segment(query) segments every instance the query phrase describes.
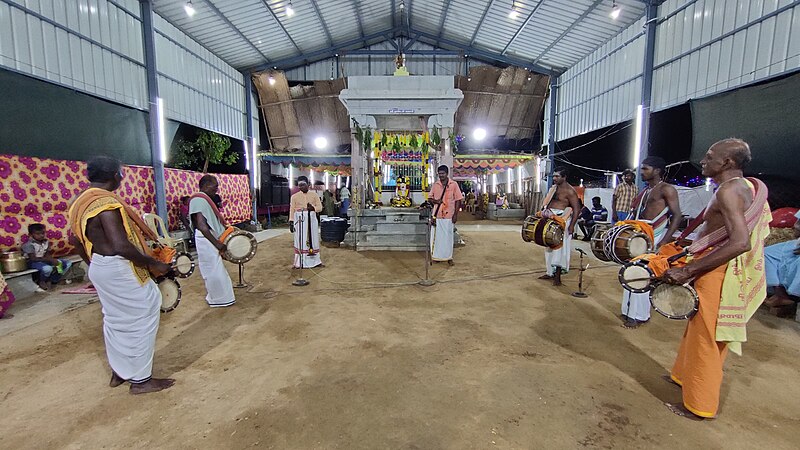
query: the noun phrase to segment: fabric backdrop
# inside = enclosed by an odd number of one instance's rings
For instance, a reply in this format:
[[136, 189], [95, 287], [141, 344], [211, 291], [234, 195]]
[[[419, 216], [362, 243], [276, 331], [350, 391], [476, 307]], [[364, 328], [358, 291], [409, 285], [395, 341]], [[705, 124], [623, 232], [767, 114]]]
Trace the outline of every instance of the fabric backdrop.
[[[46, 227], [46, 237], [51, 241], [56, 254], [66, 254], [73, 250], [67, 241], [67, 208], [69, 200], [89, 186], [86, 176], [86, 163], [81, 161], [45, 159], [12, 155], [0, 155], [0, 251], [18, 249], [27, 238], [27, 225], [34, 223], [43, 223]], [[123, 182], [116, 192], [135, 209], [141, 213], [155, 212], [153, 167], [139, 166], [123, 166]], [[222, 213], [230, 223], [236, 223], [250, 219], [251, 212], [250, 192], [247, 175], [215, 174], [220, 184], [220, 195], [225, 203]], [[166, 168], [165, 177], [169, 225], [170, 231], [179, 228], [179, 201], [181, 196], [190, 195], [196, 192], [201, 173]]]

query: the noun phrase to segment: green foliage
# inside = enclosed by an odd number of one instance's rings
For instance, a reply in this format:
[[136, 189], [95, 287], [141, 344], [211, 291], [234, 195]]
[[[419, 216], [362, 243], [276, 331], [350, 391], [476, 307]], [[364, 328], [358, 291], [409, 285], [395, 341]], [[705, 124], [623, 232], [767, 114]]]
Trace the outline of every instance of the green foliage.
[[432, 134], [431, 142], [435, 148], [439, 146], [441, 142], [441, 138], [438, 127], [434, 127], [433, 136]]
[[366, 126], [368, 127], [364, 130], [363, 139], [361, 142], [363, 143], [363, 148], [368, 150], [372, 149], [373, 132], [370, 126]]
[[207, 172], [209, 164], [220, 164], [231, 165], [237, 162], [239, 158], [239, 154], [234, 152], [228, 152], [231, 146], [231, 142], [229, 138], [213, 132], [206, 131], [202, 131], [194, 142], [179, 139], [173, 146], [170, 166], [177, 168], [202, 171], [203, 173]]
[[419, 147], [419, 142], [418, 142], [416, 134], [414, 134], [412, 133], [410, 140], [410, 147], [415, 150]]

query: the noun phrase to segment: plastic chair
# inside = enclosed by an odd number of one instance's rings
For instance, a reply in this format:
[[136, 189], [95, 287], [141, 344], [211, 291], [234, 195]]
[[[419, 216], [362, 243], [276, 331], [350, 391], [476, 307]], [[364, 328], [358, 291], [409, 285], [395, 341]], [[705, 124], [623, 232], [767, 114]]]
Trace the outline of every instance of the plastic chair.
[[180, 251], [187, 251], [186, 242], [183, 240], [172, 238], [169, 234], [168, 230], [163, 220], [159, 215], [150, 213], [143, 214], [143, 219], [147, 225], [158, 237], [158, 242], [163, 245], [174, 248], [178, 248], [180, 246]]

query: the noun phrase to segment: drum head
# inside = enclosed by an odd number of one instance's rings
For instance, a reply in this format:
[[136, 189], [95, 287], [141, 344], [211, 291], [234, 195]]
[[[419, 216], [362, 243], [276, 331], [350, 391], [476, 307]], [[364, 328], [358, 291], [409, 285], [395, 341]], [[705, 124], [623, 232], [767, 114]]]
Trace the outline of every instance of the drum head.
[[689, 285], [676, 285], [661, 283], [654, 287], [650, 294], [650, 301], [655, 310], [667, 318], [680, 320], [690, 318], [697, 312], [698, 306], [698, 298], [694, 289]]
[[650, 250], [651, 245], [650, 240], [647, 235], [637, 233], [637, 234], [631, 236], [628, 242], [628, 252], [631, 258], [637, 257], [646, 253]]
[[225, 254], [226, 259], [234, 263], [241, 264], [247, 262], [253, 258], [257, 249], [257, 242], [254, 236], [249, 232], [242, 230], [238, 230], [230, 234], [225, 243], [227, 247]]
[[176, 257], [173, 265], [175, 274], [181, 278], [186, 278], [192, 275], [195, 268], [195, 263], [191, 255], [185, 252], [180, 252]]
[[619, 272], [619, 280], [623, 287], [633, 293], [642, 293], [650, 291], [652, 288], [652, 282], [655, 276], [646, 264], [635, 263], [624, 265]]
[[540, 218], [533, 216], [528, 216], [524, 221], [522, 228], [521, 234], [523, 241], [528, 242], [532, 242], [534, 239], [534, 233], [535, 225]]
[[179, 305], [181, 297], [181, 291], [179, 283], [176, 280], [165, 278], [158, 281], [157, 285], [161, 294], [161, 312], [166, 313], [172, 311]]

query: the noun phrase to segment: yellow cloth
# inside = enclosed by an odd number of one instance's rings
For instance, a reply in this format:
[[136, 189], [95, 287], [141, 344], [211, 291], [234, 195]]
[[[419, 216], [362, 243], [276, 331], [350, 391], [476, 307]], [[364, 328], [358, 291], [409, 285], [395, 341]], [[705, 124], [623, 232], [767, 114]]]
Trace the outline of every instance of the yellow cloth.
[[631, 225], [635, 230], [647, 235], [653, 244], [657, 244], [654, 240], [654, 229], [650, 224], [643, 222], [639, 220], [624, 220], [616, 223], [615, 226], [626, 225]]
[[[738, 355], [742, 354], [742, 343], [746, 341], [746, 324], [766, 297], [766, 276], [764, 264], [764, 241], [769, 234], [769, 223], [772, 219], [769, 206], [766, 202], [763, 207], [763, 211], [756, 226], [750, 235], [751, 250], [735, 258], [728, 263], [723, 285], [716, 328], [716, 342], [727, 342], [729, 350]], [[752, 184], [748, 179], [748, 183], [752, 189]]]
[[307, 204], [311, 204], [315, 209], [316, 212], [321, 212], [322, 208], [322, 204], [320, 199], [316, 192], [310, 190], [306, 193], [299, 191], [292, 195], [290, 201], [290, 218], [293, 218], [293, 213], [299, 210], [307, 211]]
[[[68, 215], [71, 231], [83, 245], [87, 255], [91, 259], [93, 246], [91, 241], [86, 238], [85, 234], [87, 222], [104, 211], [119, 210], [127, 238], [141, 253], [153, 255], [146, 243], [143, 234], [147, 232], [141, 228], [136, 220], [138, 216], [131, 217], [132, 209], [113, 193], [100, 188], [90, 188], [77, 197], [69, 207]], [[130, 262], [131, 268], [142, 286], [151, 278], [146, 268], [139, 267]], [[150, 230], [145, 226], [145, 230]]]

